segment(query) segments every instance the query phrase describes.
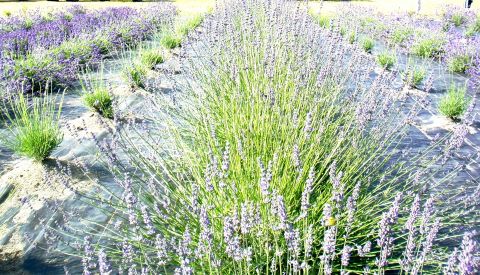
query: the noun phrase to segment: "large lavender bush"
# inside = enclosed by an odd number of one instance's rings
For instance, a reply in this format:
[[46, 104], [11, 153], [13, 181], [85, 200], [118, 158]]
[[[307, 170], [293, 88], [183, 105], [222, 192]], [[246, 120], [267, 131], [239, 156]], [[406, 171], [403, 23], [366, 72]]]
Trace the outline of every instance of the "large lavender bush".
[[[134, 124], [128, 125], [129, 132], [118, 129], [111, 132], [113, 139], [108, 142], [96, 141], [105, 156], [106, 163], [116, 177], [115, 186], [99, 183], [96, 195], [88, 194], [83, 198], [101, 208], [108, 216], [108, 224], [101, 225], [83, 220], [83, 228], [69, 228], [63, 236], [82, 250], [84, 273], [174, 273], [178, 274], [209, 273], [226, 274], [267, 273], [384, 273], [388, 271], [437, 274], [443, 269], [470, 275], [477, 271], [475, 234], [466, 234], [459, 249], [451, 252], [444, 244], [448, 241], [459, 241], [466, 224], [477, 227], [474, 216], [478, 214], [478, 199], [454, 188], [446, 188], [456, 171], [444, 171], [437, 167], [448, 156], [437, 153], [439, 148], [450, 152], [462, 144], [465, 131], [434, 141], [432, 145], [412, 151], [405, 148], [411, 129], [410, 123], [420, 106], [414, 105], [404, 109], [396, 91], [390, 85], [395, 73], [384, 70], [374, 75], [375, 60], [361, 51], [356, 51], [337, 34], [317, 26], [297, 2], [281, 0], [250, 0], [220, 2], [213, 15], [206, 19], [198, 42], [184, 45], [190, 60], [189, 71], [195, 81], [190, 94], [169, 104], [164, 97], [156, 103], [157, 123], [144, 122], [139, 126], [149, 134], [136, 133]], [[471, 201], [459, 210], [454, 203], [459, 201]], [[83, 239], [79, 236], [85, 228], [90, 228], [89, 236]], [[73, 184], [66, 182], [66, 187], [73, 188]]]

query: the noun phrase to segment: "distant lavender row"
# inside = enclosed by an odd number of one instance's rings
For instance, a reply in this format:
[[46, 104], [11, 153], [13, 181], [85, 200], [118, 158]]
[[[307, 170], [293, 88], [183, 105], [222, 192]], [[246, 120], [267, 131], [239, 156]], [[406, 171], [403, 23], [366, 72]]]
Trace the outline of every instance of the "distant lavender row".
[[432, 19], [419, 16], [414, 14], [380, 15], [372, 11], [357, 7], [349, 7], [343, 10], [334, 20], [342, 32], [352, 32], [367, 36], [384, 41], [390, 47], [402, 52], [428, 58], [434, 58], [443, 62], [450, 71], [464, 73], [473, 72], [475, 67], [480, 67], [480, 64], [476, 61], [479, 54], [480, 44], [480, 16], [473, 11], [451, 6], [446, 6], [440, 19]]
[[69, 17], [61, 16], [55, 20], [47, 22], [43, 21], [26, 28], [22, 27], [0, 34], [0, 70], [4, 72], [2, 77], [6, 90], [16, 90], [21, 89], [27, 92], [36, 92], [48, 83], [55, 87], [63, 87], [71, 85], [77, 78], [77, 71], [81, 66], [95, 64], [115, 50], [136, 45], [140, 41], [147, 39], [165, 25], [171, 22], [176, 12], [172, 5], [159, 4], [151, 6], [147, 9], [135, 9], [126, 7], [118, 8], [111, 8], [83, 13], [79, 10]]
[[12, 13], [9, 11], [4, 11], [4, 16], [0, 18], [0, 34], [1, 34], [17, 30], [29, 29], [35, 26], [43, 24], [56, 20], [64, 18], [65, 19], [71, 18], [79, 14], [82, 14], [87, 12], [84, 6], [78, 5], [73, 5], [61, 10], [47, 11], [39, 9], [32, 9], [27, 11], [23, 11], [16, 13]]

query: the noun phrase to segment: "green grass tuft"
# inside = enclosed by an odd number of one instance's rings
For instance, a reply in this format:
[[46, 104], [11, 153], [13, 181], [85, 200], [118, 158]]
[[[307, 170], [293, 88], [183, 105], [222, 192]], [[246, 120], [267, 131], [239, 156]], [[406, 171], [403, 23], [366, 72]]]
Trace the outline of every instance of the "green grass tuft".
[[204, 16], [203, 14], [199, 14], [188, 18], [177, 25], [176, 32], [178, 34], [181, 36], [186, 36], [203, 22]]
[[50, 156], [52, 152], [63, 140], [63, 135], [60, 129], [59, 121], [62, 105], [61, 101], [58, 107], [56, 105], [56, 98], [47, 95], [42, 98], [29, 98], [20, 93], [18, 97], [10, 100], [9, 108], [4, 107], [12, 112], [5, 111], [7, 133], [0, 136], [3, 144], [18, 154], [26, 156], [40, 162]]
[[113, 100], [110, 94], [107, 89], [96, 89], [92, 92], [84, 94], [83, 99], [86, 105], [90, 108], [94, 110], [104, 117], [112, 119], [113, 117]]
[[464, 15], [457, 13], [455, 14], [453, 14], [450, 20], [456, 27], [459, 27], [465, 23], [465, 19]]
[[165, 32], [160, 41], [161, 45], [167, 49], [173, 49], [178, 47], [181, 45], [182, 37], [177, 34], [173, 32]]
[[156, 64], [157, 65], [163, 63], [165, 59], [164, 56], [161, 51], [160, 51], [156, 49], [147, 49], [149, 50], [145, 50], [141, 51], [140, 55], [141, 63], [146, 67], [150, 69], [154, 68]]
[[139, 63], [134, 63], [127, 65], [124, 67], [122, 72], [123, 76], [128, 83], [133, 87], [138, 87], [143, 88], [146, 77], [148, 70], [143, 64]]
[[377, 62], [381, 67], [386, 69], [388, 70], [392, 68], [395, 64], [397, 60], [395, 55], [394, 53], [388, 52], [385, 51], [377, 55]]
[[466, 94], [466, 87], [457, 87], [456, 85], [452, 84], [448, 90], [448, 93], [441, 98], [439, 105], [439, 109], [440, 113], [451, 119], [456, 120], [460, 118], [464, 114], [467, 109], [468, 105], [470, 101]]
[[364, 38], [361, 43], [362, 47], [366, 53], [371, 53], [372, 50], [374, 46], [374, 40], [370, 38]]
[[326, 29], [330, 28], [331, 23], [332, 19], [331, 16], [323, 15], [317, 14], [319, 15], [313, 15], [316, 21], [321, 27]]
[[390, 38], [393, 43], [398, 45], [404, 43], [413, 33], [412, 29], [408, 28], [398, 28], [394, 30]]
[[470, 66], [472, 62], [472, 58], [469, 56], [465, 54], [466, 55], [461, 55], [455, 56], [448, 60], [447, 64], [449, 71], [454, 72], [461, 73], [465, 73], [468, 69]]
[[409, 87], [414, 88], [418, 87], [418, 86], [424, 79], [426, 75], [426, 70], [423, 68], [414, 66], [413, 68], [410, 68], [405, 71], [403, 75], [406, 82]]
[[421, 40], [414, 44], [412, 49], [414, 54], [421, 57], [428, 58], [439, 57], [442, 52], [444, 51], [443, 46], [444, 48], [444, 40], [437, 38], [427, 38]]

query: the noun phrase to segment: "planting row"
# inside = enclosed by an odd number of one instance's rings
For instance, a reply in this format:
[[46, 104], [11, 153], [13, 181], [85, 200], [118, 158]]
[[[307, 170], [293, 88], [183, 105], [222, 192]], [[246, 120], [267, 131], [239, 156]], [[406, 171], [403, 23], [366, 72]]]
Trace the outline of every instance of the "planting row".
[[[374, 53], [378, 64], [383, 68], [388, 70], [397, 69], [401, 71], [401, 77], [409, 88], [415, 88], [430, 92], [433, 87], [433, 82], [439, 72], [431, 69], [439, 60], [450, 73], [466, 73], [467, 81], [462, 82], [445, 79], [448, 83], [447, 93], [440, 101], [438, 107], [440, 113], [458, 122], [473, 99], [468, 96], [468, 90], [475, 91], [479, 87], [480, 75], [480, 17], [470, 11], [447, 6], [442, 15], [442, 20], [437, 20], [420, 17], [414, 14], [406, 14], [399, 16], [389, 16], [378, 14], [373, 10], [351, 6], [343, 9], [337, 16], [331, 16], [320, 14], [312, 15], [321, 26], [341, 35], [349, 43], [357, 46], [367, 53]], [[396, 65], [399, 61], [399, 55], [403, 55], [407, 59], [403, 65]]]
[[[405, 106], [392, 83], [397, 74], [386, 70], [379, 72], [375, 59], [351, 48], [342, 37], [319, 27], [296, 1], [274, 0], [227, 1], [219, 2], [214, 15], [204, 23], [205, 29], [198, 42], [190, 45], [186, 63], [192, 82], [178, 99], [168, 101], [169, 96], [159, 96], [147, 123], [113, 131], [112, 143], [97, 142], [107, 167], [115, 177], [114, 183], [97, 182], [98, 192], [84, 196], [86, 203], [99, 205], [111, 223], [101, 225], [67, 215], [82, 225], [55, 236], [71, 245], [82, 259], [84, 272], [168, 274], [269, 274], [422, 273], [429, 274], [447, 273], [474, 274], [478, 271], [476, 234], [468, 231], [478, 227], [478, 196], [472, 192], [478, 187], [465, 184], [462, 188], [442, 188], [452, 180], [461, 168], [446, 170], [438, 164], [448, 161], [454, 151], [461, 147], [467, 133], [461, 131], [430, 141], [420, 150], [408, 150], [413, 129], [410, 122], [423, 108], [418, 104]], [[447, 246], [444, 242], [460, 244], [457, 250]], [[75, 190], [73, 181], [67, 187]]]
[[317, 15], [317, 20], [325, 27], [334, 27], [343, 35], [348, 36], [351, 43], [359, 39], [365, 50], [370, 50], [373, 46], [373, 40], [382, 41], [390, 48], [401, 52], [415, 55], [422, 58], [431, 58], [439, 60], [452, 72], [467, 73], [474, 77], [479, 78], [478, 72], [480, 65], [479, 53], [480, 43], [480, 15], [476, 15], [473, 11], [451, 6], [445, 6], [440, 19], [425, 18], [415, 14], [387, 15], [379, 14], [370, 9], [350, 6], [343, 9], [335, 16]]
[[25, 92], [38, 92], [48, 84], [55, 88], [71, 86], [78, 78], [78, 70], [100, 63], [102, 59], [120, 49], [137, 45], [140, 41], [150, 38], [162, 28], [172, 22], [176, 12], [174, 6], [162, 4], [151, 6], [147, 9], [119, 8], [110, 8], [88, 12], [78, 8], [71, 12], [60, 13], [51, 20], [31, 20], [37, 23], [11, 29], [0, 34], [0, 42], [1, 54], [0, 59], [1, 79], [5, 90], [12, 92], [17, 92], [21, 89]]
[[[50, 94], [51, 89], [41, 94], [45, 98], [36, 98], [22, 95], [8, 99], [1, 108], [7, 132], [0, 136], [3, 145], [20, 155], [27, 156], [40, 162], [51, 155], [52, 151], [62, 142], [62, 133], [60, 127], [60, 123], [63, 99]], [[114, 77], [119, 77], [133, 89], [141, 89], [146, 88], [148, 75], [152, 73], [158, 65], [164, 62], [168, 57], [168, 50], [178, 47], [190, 32], [200, 25], [203, 19], [203, 14], [178, 20], [174, 27], [164, 28], [162, 34], [150, 41], [140, 44], [135, 51], [123, 51], [121, 55], [124, 60], [119, 72]], [[80, 77], [79, 81], [84, 104], [92, 110], [98, 113], [104, 118], [111, 119], [115, 117], [115, 100], [112, 90], [112, 86], [103, 76], [104, 66], [100, 59], [97, 73], [93, 73], [89, 70], [75, 73], [75, 77]], [[45, 60], [45, 66], [56, 66], [50, 63]], [[39, 89], [45, 87], [38, 85]]]

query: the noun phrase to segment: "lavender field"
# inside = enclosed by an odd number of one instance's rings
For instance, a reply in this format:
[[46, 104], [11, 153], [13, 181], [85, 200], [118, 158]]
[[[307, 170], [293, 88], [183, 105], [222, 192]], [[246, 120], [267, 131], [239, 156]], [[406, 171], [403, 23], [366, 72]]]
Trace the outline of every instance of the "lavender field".
[[227, 0], [190, 2], [178, 1], [121, 5], [57, 4], [38, 3], [27, 9], [0, 9], [0, 103], [0, 274], [480, 274], [480, 14], [476, 5], [467, 9], [461, 2], [435, 6], [428, 1], [419, 1], [404, 11], [388, 12], [373, 3], [277, 0]]

